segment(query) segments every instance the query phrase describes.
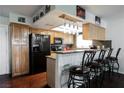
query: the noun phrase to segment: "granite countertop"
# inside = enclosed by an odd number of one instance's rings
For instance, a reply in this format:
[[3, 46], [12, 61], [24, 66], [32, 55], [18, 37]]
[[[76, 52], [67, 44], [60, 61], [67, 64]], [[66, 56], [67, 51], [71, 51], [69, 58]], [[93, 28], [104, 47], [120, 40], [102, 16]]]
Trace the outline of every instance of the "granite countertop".
[[95, 49], [82, 49], [78, 50], [73, 50], [61, 51], [57, 51], [54, 53], [59, 54], [63, 54], [74, 53], [83, 52], [87, 50], [88, 51], [93, 50], [97, 50]]
[[51, 55], [47, 56], [46, 57], [54, 59], [56, 59], [56, 53], [53, 53], [52, 51]]
[[98, 49], [78, 49], [76, 50], [77, 49], [73, 50], [60, 51], [51, 52], [51, 55], [47, 56], [46, 57], [54, 59], [56, 59], [56, 55], [59, 54], [66, 54], [77, 53], [87, 51], [94, 51], [92, 50], [97, 51], [101, 51]]

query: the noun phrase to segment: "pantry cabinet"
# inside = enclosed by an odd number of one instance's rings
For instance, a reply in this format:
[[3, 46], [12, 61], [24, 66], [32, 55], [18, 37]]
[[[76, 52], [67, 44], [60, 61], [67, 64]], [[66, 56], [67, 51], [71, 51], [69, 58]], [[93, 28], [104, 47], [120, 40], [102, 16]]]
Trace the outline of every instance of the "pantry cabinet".
[[83, 39], [86, 40], [105, 40], [105, 28], [99, 26], [94, 24], [88, 23], [87, 24], [83, 24]]
[[16, 76], [27, 74], [29, 73], [29, 27], [24, 25], [16, 24], [15, 25], [14, 23], [10, 25], [11, 31], [11, 35], [12, 43], [11, 41], [12, 49], [12, 75], [13, 77]]

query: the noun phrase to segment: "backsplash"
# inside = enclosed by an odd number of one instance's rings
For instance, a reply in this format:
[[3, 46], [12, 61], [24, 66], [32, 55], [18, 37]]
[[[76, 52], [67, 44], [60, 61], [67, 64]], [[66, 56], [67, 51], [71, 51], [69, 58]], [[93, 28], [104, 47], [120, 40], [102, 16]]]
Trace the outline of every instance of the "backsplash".
[[112, 41], [110, 40], [93, 40], [92, 44], [97, 47], [98, 46], [100, 46], [101, 49], [103, 45], [104, 47], [105, 48], [111, 48], [112, 46]]

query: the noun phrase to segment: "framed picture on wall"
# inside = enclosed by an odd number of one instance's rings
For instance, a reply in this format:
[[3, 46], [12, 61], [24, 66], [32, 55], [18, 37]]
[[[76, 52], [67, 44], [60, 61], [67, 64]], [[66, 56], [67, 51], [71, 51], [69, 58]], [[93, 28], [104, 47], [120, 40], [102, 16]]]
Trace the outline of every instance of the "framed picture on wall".
[[95, 17], [95, 23], [97, 24], [101, 24], [101, 20], [100, 17], [96, 16]]
[[76, 7], [76, 16], [80, 17], [84, 19], [85, 19], [85, 9], [81, 8], [83, 7], [77, 6]]

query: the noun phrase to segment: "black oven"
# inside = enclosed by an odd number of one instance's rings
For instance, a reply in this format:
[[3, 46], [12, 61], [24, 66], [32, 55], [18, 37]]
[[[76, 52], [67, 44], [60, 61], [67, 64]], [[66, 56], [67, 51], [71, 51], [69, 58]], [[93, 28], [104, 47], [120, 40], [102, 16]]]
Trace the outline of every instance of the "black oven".
[[61, 38], [55, 37], [54, 40], [54, 44], [57, 45], [62, 45], [63, 43], [63, 39]]

